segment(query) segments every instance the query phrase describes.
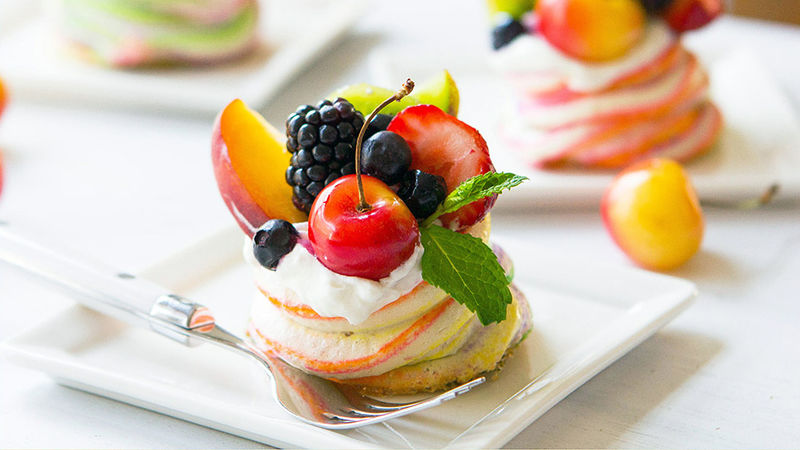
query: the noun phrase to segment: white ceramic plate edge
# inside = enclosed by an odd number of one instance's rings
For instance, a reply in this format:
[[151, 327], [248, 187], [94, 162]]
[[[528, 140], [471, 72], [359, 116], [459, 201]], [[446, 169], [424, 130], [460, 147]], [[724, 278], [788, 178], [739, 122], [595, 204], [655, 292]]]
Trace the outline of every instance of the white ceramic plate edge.
[[[690, 306], [697, 294], [695, 286], [687, 281], [682, 289], [649, 301], [647, 308], [632, 307], [624, 317], [615, 322], [622, 327], [610, 325], [598, 339], [575, 350], [573, 355], [545, 372], [541, 377], [535, 380], [448, 444], [447, 448], [497, 448], [501, 447], [571, 393], [652, 335]], [[546, 402], [528, 405], [518, 403], [533, 392], [546, 392], [548, 397]], [[505, 422], [501, 429], [487, 434], [484, 429], [491, 426], [492, 422], [499, 424], [510, 417], [515, 420]], [[577, 358], [582, 354], [594, 355], [588, 360]], [[642, 322], [648, 325], [642, 327]]]

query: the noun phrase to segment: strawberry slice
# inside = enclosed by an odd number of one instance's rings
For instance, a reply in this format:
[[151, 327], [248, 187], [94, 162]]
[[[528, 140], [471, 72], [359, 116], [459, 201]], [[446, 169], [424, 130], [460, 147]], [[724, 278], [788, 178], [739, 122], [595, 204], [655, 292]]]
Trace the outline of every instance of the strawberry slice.
[[[406, 108], [394, 117], [387, 129], [402, 136], [410, 146], [412, 157], [411, 168], [444, 177], [449, 193], [464, 181], [472, 177], [495, 170], [490, 158], [487, 144], [478, 131], [433, 105], [418, 105]], [[471, 203], [452, 213], [444, 215], [440, 218], [444, 226], [457, 231], [462, 231], [480, 221], [495, 203], [497, 195]]]

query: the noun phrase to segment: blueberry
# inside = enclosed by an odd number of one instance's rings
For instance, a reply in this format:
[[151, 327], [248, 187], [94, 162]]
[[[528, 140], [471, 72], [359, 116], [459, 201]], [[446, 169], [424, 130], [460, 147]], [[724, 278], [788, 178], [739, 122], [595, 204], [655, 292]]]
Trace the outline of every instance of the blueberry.
[[388, 114], [377, 114], [369, 124], [365, 133], [365, 140], [380, 131], [386, 130], [390, 122], [393, 118], [393, 116]]
[[657, 15], [663, 12], [674, 0], [640, 0], [640, 2], [648, 14]]
[[364, 173], [375, 177], [390, 185], [400, 182], [411, 165], [411, 150], [406, 141], [398, 134], [388, 131], [379, 131], [364, 142], [361, 157], [361, 169]]
[[299, 235], [294, 226], [290, 223], [284, 220], [276, 219], [271, 219], [264, 224], [253, 236], [253, 250], [256, 260], [264, 267], [273, 270], [277, 267], [278, 263], [282, 257], [292, 251], [298, 241]]
[[518, 36], [524, 34], [526, 30], [520, 21], [514, 19], [510, 16], [504, 16], [495, 26], [492, 31], [492, 45], [495, 50], [498, 50], [508, 44]]
[[446, 184], [444, 178], [418, 170], [414, 170], [406, 173], [403, 179], [398, 195], [406, 204], [409, 209], [417, 219], [422, 220], [431, 215], [444, 200], [446, 196]]

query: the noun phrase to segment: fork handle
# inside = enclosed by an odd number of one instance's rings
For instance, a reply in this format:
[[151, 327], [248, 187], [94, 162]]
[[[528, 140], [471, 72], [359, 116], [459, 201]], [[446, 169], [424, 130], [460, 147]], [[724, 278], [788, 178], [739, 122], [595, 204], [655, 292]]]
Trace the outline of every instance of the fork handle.
[[52, 244], [45, 245], [4, 221], [0, 221], [0, 260], [26, 272], [35, 278], [69, 295], [90, 308], [133, 325], [149, 327], [158, 332], [186, 345], [193, 345], [196, 341], [190, 339], [186, 331], [213, 324], [213, 318], [203, 306], [171, 293], [165, 288], [126, 272], [117, 270], [54, 250]]

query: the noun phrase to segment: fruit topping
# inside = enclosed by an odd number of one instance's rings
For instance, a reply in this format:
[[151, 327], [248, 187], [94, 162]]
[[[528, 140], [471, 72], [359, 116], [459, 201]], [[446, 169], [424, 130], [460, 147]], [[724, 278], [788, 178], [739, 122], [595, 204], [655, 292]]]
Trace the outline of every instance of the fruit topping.
[[487, 3], [489, 10], [490, 16], [493, 17], [497, 15], [497, 13], [504, 13], [510, 15], [515, 19], [519, 19], [526, 13], [532, 10], [534, 6], [535, 0], [488, 0]]
[[[388, 129], [404, 138], [411, 150], [412, 160], [411, 169], [418, 170], [443, 177], [449, 192], [471, 177], [494, 171], [486, 143], [478, 131], [433, 105], [420, 105], [407, 108], [396, 116], [389, 125]], [[496, 201], [496, 194], [473, 202], [452, 213], [439, 217], [444, 226], [460, 232], [481, 220]]]
[[418, 170], [414, 170], [406, 173], [399, 189], [398, 194], [413, 214], [419, 221], [423, 220], [435, 212], [437, 208], [445, 199], [447, 192], [445, 181], [441, 176], [431, 174]]
[[525, 33], [526, 31], [522, 23], [518, 20], [509, 15], [501, 15], [492, 30], [492, 47], [497, 50], [507, 45], [517, 37]]
[[306, 105], [300, 106], [286, 121], [287, 150], [292, 153], [289, 167], [285, 171], [284, 178], [292, 190], [292, 201], [297, 209], [308, 212], [316, 197], [325, 186], [341, 176], [354, 173], [355, 169], [353, 160], [356, 135], [364, 123], [363, 115], [347, 100], [339, 98], [334, 101], [324, 100], [316, 106]]
[[686, 174], [680, 165], [674, 161], [666, 159], [650, 159], [630, 166], [621, 172], [608, 187], [603, 197], [601, 209], [603, 220], [607, 229], [618, 246], [635, 262], [642, 267], [658, 270], [669, 270], [682, 264], [696, 253], [701, 245], [704, 228], [703, 214], [696, 194]]
[[297, 243], [299, 236], [298, 232], [292, 224], [284, 220], [276, 219], [271, 219], [264, 224], [253, 236], [253, 250], [256, 260], [264, 267], [273, 270], [277, 267], [278, 263], [282, 257], [291, 252]]
[[249, 108], [240, 100], [234, 100], [220, 113], [215, 122], [212, 137], [212, 162], [218, 187], [224, 202], [242, 229], [248, 236], [252, 236], [261, 225], [270, 219], [282, 219], [292, 222], [304, 222], [306, 215], [292, 206], [292, 192], [290, 187], [282, 181], [290, 160], [290, 154], [285, 150], [283, 138], [277, 130], [264, 120], [262, 116]]
[[664, 12], [665, 19], [673, 30], [679, 32], [683, 32], [697, 29], [703, 27], [712, 21], [722, 13], [724, 8], [722, 0], [673, 0]]
[[538, 30], [551, 44], [569, 56], [585, 61], [596, 62], [606, 61], [620, 57], [633, 47], [643, 35], [646, 21], [645, 11], [639, 0], [538, 0], [536, 10], [539, 17]]
[[388, 185], [399, 183], [411, 165], [411, 151], [405, 140], [397, 134], [390, 131], [381, 131], [368, 138], [363, 144], [361, 159], [361, 169], [364, 174], [374, 176]]

